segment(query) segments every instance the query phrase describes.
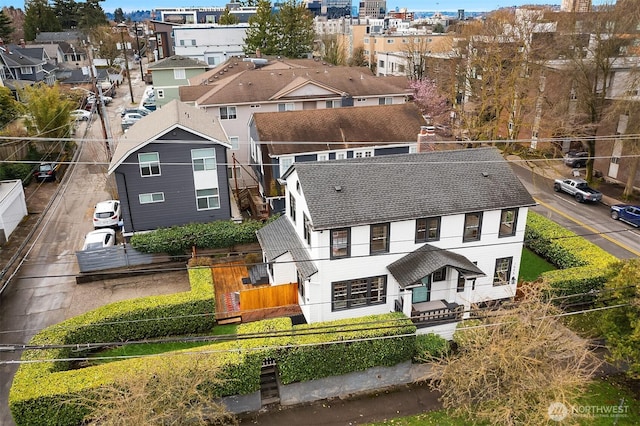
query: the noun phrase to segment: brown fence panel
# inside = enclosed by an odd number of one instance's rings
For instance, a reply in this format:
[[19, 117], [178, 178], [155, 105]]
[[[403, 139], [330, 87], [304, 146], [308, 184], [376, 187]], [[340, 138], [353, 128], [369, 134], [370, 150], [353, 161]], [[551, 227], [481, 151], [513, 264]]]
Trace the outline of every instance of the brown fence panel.
[[283, 306], [294, 305], [298, 303], [298, 296], [297, 283], [261, 287], [253, 289], [243, 290], [240, 293], [240, 304], [242, 311], [247, 311], [251, 310], [269, 308]]

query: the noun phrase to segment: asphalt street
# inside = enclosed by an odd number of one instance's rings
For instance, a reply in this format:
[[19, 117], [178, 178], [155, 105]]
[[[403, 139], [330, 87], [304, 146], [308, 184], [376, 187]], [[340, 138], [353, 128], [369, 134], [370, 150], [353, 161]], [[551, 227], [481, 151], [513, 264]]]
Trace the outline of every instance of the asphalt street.
[[[70, 166], [61, 182], [49, 182], [48, 192], [53, 187], [59, 190], [57, 196], [50, 205], [44, 205], [36, 197], [28, 200], [29, 219], [23, 222], [25, 226], [35, 225], [34, 217], [44, 213], [26, 248], [27, 254], [18, 271], [8, 284], [0, 299], [0, 344], [25, 344], [41, 329], [110, 302], [153, 294], [171, 293], [183, 290], [182, 283], [170, 282], [176, 285], [141, 287], [134, 285], [112, 285], [101, 282], [78, 285], [75, 279], [78, 269], [74, 252], [81, 249], [85, 234], [93, 229], [92, 220], [93, 208], [97, 202], [112, 198], [117, 194], [112, 178], [107, 176], [108, 157], [101, 123], [97, 115], [91, 122], [82, 122], [76, 132], [80, 155], [76, 165]], [[8, 409], [8, 395], [17, 366], [14, 362], [20, 359], [20, 352], [0, 352], [0, 426], [11, 426], [15, 424]], [[113, 101], [107, 108], [105, 123], [114, 145], [122, 135], [119, 107], [132, 106], [127, 80], [118, 89]], [[140, 77], [140, 71], [137, 65], [131, 68], [131, 84], [134, 100], [139, 102], [144, 91], [148, 87]], [[11, 241], [10, 248], [19, 244], [15, 241]]]

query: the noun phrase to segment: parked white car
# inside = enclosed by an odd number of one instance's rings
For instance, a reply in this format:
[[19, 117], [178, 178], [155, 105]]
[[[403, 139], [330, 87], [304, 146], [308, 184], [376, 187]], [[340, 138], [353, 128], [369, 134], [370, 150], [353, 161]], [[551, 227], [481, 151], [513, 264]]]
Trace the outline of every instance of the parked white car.
[[70, 116], [76, 120], [77, 121], [86, 121], [90, 120], [91, 116], [91, 112], [85, 110], [79, 109], [70, 112]]
[[82, 250], [83, 251], [100, 249], [116, 245], [115, 244], [116, 236], [116, 232], [112, 229], [100, 229], [89, 232], [86, 236]]
[[95, 229], [104, 228], [116, 228], [120, 226], [121, 212], [121, 206], [118, 200], [107, 200], [96, 204], [93, 217], [93, 224]]

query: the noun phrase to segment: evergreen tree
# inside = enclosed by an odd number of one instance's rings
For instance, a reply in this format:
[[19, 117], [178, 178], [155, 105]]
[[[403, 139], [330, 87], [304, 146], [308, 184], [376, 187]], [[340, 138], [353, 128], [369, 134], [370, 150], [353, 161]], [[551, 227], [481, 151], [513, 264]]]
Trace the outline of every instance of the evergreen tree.
[[116, 8], [114, 11], [114, 20], [116, 23], [120, 23], [125, 21], [125, 17], [122, 8]]
[[62, 28], [58, 20], [52, 7], [49, 6], [47, 0], [25, 0], [25, 18], [24, 25], [25, 41], [31, 41], [35, 39], [38, 33], [43, 32], [52, 32], [61, 31]]
[[5, 44], [11, 41], [11, 36], [13, 32], [12, 22], [8, 16], [4, 14], [4, 11], [0, 10], [0, 37]]
[[97, 26], [104, 25], [108, 24], [108, 20], [104, 11], [100, 5], [100, 0], [87, 0], [80, 8], [80, 16], [78, 24], [79, 28], [84, 29], [89, 29], [93, 28]]
[[222, 25], [231, 25], [239, 23], [239, 20], [237, 16], [230, 13], [230, 11], [228, 7], [226, 7], [225, 10], [219, 19], [219, 24]]
[[280, 9], [276, 16], [276, 23], [278, 38], [277, 54], [290, 58], [302, 58], [311, 53], [315, 34], [313, 26], [313, 18], [311, 14], [307, 9], [304, 3], [293, 0], [287, 0], [280, 5]]
[[53, 6], [55, 14], [63, 29], [72, 29], [77, 27], [78, 23], [79, 4], [74, 1], [76, 0], [54, 0], [54, 6]]
[[245, 46], [245, 53], [250, 54], [255, 53], [258, 48], [263, 54], [268, 55], [276, 54], [276, 41], [274, 36], [275, 20], [271, 7], [271, 2], [268, 0], [259, 0], [257, 8], [256, 14], [249, 19], [249, 28], [247, 28], [246, 35], [244, 40]]

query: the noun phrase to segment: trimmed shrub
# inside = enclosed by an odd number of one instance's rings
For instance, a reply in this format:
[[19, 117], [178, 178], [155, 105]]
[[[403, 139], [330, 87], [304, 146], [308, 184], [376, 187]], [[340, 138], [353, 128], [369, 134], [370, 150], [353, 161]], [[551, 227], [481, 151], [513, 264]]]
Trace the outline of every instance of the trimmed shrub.
[[132, 247], [141, 252], [148, 253], [166, 253], [170, 255], [180, 255], [188, 252], [194, 247], [201, 249], [213, 249], [228, 248], [237, 245], [257, 242], [256, 231], [263, 227], [264, 223], [254, 220], [248, 220], [241, 223], [236, 223], [232, 221], [217, 221], [206, 223], [193, 223], [186, 225], [167, 228], [160, 228], [151, 232], [133, 235], [130, 240]]
[[583, 293], [601, 289], [608, 278], [608, 267], [619, 260], [616, 257], [608, 253], [596, 245], [546, 218], [529, 210], [525, 235], [525, 245], [537, 254], [561, 269], [557, 270], [544, 272], [541, 276], [544, 282], [548, 284], [554, 295], [565, 295]]
[[434, 359], [438, 359], [445, 356], [449, 353], [450, 347], [449, 342], [445, 339], [433, 333], [416, 335], [415, 348], [415, 352], [413, 358], [413, 362], [428, 362]]

